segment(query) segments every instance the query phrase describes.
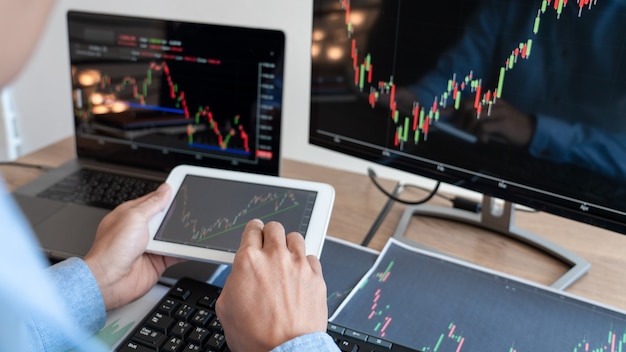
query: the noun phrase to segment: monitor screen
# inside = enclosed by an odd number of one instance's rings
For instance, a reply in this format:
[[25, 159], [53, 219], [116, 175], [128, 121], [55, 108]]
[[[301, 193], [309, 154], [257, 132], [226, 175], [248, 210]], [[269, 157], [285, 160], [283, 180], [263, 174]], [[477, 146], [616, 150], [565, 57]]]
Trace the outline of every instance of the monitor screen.
[[283, 72], [285, 37], [281, 30], [220, 25], [172, 20], [69, 11], [67, 17], [75, 128], [79, 155], [168, 171], [177, 164], [192, 164], [274, 175], [279, 175]]
[[405, 0], [315, 0], [312, 36], [312, 57], [310, 143], [350, 155], [506, 200], [620, 232], [626, 233], [626, 67], [624, 60], [626, 24], [626, 2], [617, 0], [591, 1], [536, 0], [444, 1], [427, 3]]

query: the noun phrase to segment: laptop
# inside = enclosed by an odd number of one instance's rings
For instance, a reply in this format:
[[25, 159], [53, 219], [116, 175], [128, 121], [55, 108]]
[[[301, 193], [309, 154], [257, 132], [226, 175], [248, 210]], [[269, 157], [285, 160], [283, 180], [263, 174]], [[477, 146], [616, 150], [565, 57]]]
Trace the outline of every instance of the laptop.
[[[281, 30], [242, 27], [76, 11], [70, 10], [66, 15], [72, 89], [67, 95], [72, 100], [74, 113], [71, 117], [75, 127], [75, 145], [77, 158], [14, 191], [14, 195], [38, 237], [43, 249], [51, 259], [62, 259], [72, 256], [83, 256], [90, 247], [99, 221], [112, 209], [83, 199], [77, 204], [62, 196], [44, 197], [53, 193], [46, 190], [55, 185], [67, 188], [66, 184], [81, 170], [140, 178], [147, 182], [142, 193], [148, 192], [162, 182], [173, 167], [181, 163], [270, 175], [279, 175], [282, 91], [285, 36]], [[119, 186], [110, 184], [106, 188], [114, 194]]]

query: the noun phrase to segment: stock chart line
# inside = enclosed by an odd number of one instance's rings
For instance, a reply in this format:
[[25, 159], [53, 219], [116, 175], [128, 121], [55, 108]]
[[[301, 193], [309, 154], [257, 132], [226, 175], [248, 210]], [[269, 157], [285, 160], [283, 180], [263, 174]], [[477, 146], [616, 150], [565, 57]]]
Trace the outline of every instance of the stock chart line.
[[[216, 120], [209, 106], [199, 106], [196, 113], [192, 116], [188, 104], [186, 94], [173, 79], [166, 61], [160, 63], [151, 62], [147, 68], [145, 78], [141, 80], [130, 76], [124, 76], [119, 84], [113, 84], [111, 75], [104, 75], [99, 85], [100, 90], [112, 90], [116, 96], [127, 90], [131, 90], [132, 98], [136, 101], [122, 102], [128, 106], [161, 111], [182, 115], [190, 121], [186, 129], [188, 146], [203, 148], [205, 143], [196, 142], [196, 133], [204, 129], [200, 127], [204, 122], [217, 140], [216, 147], [224, 151], [231, 147], [230, 142], [233, 137], [238, 136], [241, 140], [243, 153], [250, 154], [249, 135], [240, 123], [240, 114], [235, 115], [230, 123], [233, 127], [223, 130]], [[167, 107], [148, 105], [146, 101], [149, 96], [150, 87], [154, 84], [153, 75], [159, 73], [163, 76], [167, 84], [170, 99], [176, 105], [172, 107]]]
[[298, 208], [300, 204], [295, 197], [294, 193], [290, 190], [280, 193], [271, 192], [266, 194], [258, 194], [250, 196], [249, 200], [243, 209], [232, 211], [233, 215], [221, 217], [214, 220], [209, 225], [203, 225], [201, 218], [197, 213], [197, 207], [195, 213], [191, 211], [192, 207], [188, 203], [189, 199], [188, 188], [186, 185], [181, 187], [182, 201], [182, 205], [180, 211], [180, 221], [184, 229], [189, 231], [188, 240], [195, 243], [200, 243], [209, 239], [217, 237], [244, 227], [249, 219], [256, 218], [263, 220], [288, 211]]
[[[490, 116], [491, 108], [502, 95], [506, 73], [514, 69], [518, 60], [529, 60], [532, 51], [533, 39], [539, 32], [542, 17], [552, 8], [559, 19], [564, 9], [572, 0], [542, 0], [536, 15], [530, 37], [513, 48], [499, 69], [496, 87], [488, 88], [483, 87], [483, 78], [475, 77], [472, 71], [463, 76], [453, 73], [447, 84], [440, 95], [435, 97], [432, 103], [421, 104], [417, 101], [412, 101], [411, 116], [401, 116], [396, 99], [396, 86], [392, 72], [387, 81], [372, 82], [374, 63], [370, 53], [360, 56], [359, 44], [353, 36], [355, 29], [352, 21], [350, 0], [338, 0], [344, 12], [345, 25], [347, 34], [350, 41], [350, 57], [354, 74], [354, 85], [362, 92], [367, 92], [369, 105], [374, 108], [379, 102], [382, 95], [388, 96], [388, 101], [390, 117], [396, 126], [393, 141], [394, 147], [400, 147], [406, 143], [412, 142], [416, 144], [421, 140], [427, 140], [430, 125], [437, 122], [441, 115], [441, 110], [451, 105], [455, 110], [459, 110], [461, 106], [461, 101], [466, 95], [473, 100], [473, 108], [478, 120], [484, 112]], [[591, 10], [597, 0], [577, 0], [579, 18], [584, 8]]]

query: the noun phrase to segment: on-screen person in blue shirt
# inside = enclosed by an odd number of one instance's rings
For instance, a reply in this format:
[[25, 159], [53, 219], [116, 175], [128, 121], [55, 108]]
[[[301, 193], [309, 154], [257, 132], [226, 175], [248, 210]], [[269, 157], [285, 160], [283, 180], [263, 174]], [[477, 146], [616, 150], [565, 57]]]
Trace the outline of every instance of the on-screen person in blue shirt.
[[[440, 57], [435, 68], [416, 83], [397, 89], [396, 101], [407, 110], [415, 100], [422, 106], [432, 105], [435, 98], [441, 103], [441, 96], [454, 74], [459, 82], [471, 72], [473, 78], [482, 80], [482, 93], [496, 90], [499, 84], [500, 72], [510, 54], [528, 39], [532, 40], [528, 59], [523, 59], [520, 53], [504, 74], [503, 89], [488, 113], [485, 105], [478, 119], [474, 105], [474, 95], [467, 89], [462, 96], [467, 97], [455, 114], [455, 121], [464, 129], [476, 135], [479, 142], [487, 143], [495, 141], [524, 148], [534, 157], [564, 163], [577, 165], [622, 181], [626, 176], [626, 86], [622, 83], [626, 77], [623, 63], [624, 37], [626, 30], [626, 0], [604, 0], [579, 9], [578, 2], [570, 2], [559, 13], [549, 5], [544, 13], [540, 12], [542, 1], [487, 1], [483, 2], [466, 25], [461, 39]], [[447, 101], [448, 108], [455, 103], [450, 97]]]

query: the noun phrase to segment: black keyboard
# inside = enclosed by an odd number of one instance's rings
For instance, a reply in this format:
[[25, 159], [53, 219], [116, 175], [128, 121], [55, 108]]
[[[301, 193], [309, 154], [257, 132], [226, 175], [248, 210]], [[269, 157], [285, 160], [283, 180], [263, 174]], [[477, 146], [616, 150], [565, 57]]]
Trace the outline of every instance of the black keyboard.
[[60, 181], [38, 194], [39, 197], [83, 204], [110, 209], [114, 208], [125, 201], [137, 198], [156, 189], [162, 182], [90, 170], [86, 169], [82, 169]]
[[[227, 345], [220, 322], [215, 313], [215, 304], [222, 288], [207, 283], [188, 278], [181, 278], [134, 329], [116, 351], [121, 352], [161, 352], [165, 351], [176, 352], [221, 352], [230, 351]], [[352, 352], [377, 352], [381, 351], [404, 352], [419, 352], [419, 351], [385, 341], [329, 322], [327, 331], [334, 339], [341, 351]]]

